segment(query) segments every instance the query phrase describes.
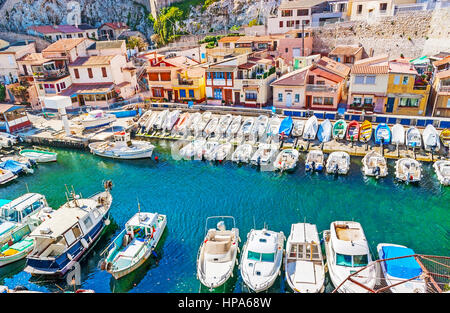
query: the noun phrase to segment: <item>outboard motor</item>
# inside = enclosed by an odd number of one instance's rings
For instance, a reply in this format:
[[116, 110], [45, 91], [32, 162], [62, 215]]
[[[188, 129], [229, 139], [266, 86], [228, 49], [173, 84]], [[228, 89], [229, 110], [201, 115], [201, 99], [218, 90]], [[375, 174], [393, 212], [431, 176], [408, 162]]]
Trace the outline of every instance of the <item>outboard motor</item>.
[[334, 174], [337, 174], [339, 169], [338, 164], [335, 164], [334, 169]]
[[225, 223], [224, 221], [220, 221], [216, 224], [218, 225], [216, 226], [219, 231], [225, 231], [226, 229]]
[[312, 161], [311, 166], [311, 170], [314, 171], [315, 167], [315, 161]]
[[381, 170], [379, 166], [378, 166], [373, 170], [373, 174], [377, 175], [376, 176], [380, 175], [380, 172]]

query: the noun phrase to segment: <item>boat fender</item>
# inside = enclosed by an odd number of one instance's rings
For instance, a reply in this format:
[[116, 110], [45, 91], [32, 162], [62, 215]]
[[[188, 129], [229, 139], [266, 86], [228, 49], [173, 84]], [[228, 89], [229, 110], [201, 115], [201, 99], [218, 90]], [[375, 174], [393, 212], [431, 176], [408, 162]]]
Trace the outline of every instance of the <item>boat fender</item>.
[[156, 259], [158, 256], [154, 250], [152, 250], [152, 254]]
[[106, 269], [107, 262], [104, 260], [100, 263], [100, 268], [102, 271]]
[[80, 241], [82, 245], [86, 250], [89, 246], [87, 242], [83, 237]]
[[106, 265], [106, 269], [109, 273], [111, 271], [112, 267], [112, 263], [111, 262], [107, 262]]
[[11, 246], [15, 243], [11, 240], [8, 241], [8, 246]]

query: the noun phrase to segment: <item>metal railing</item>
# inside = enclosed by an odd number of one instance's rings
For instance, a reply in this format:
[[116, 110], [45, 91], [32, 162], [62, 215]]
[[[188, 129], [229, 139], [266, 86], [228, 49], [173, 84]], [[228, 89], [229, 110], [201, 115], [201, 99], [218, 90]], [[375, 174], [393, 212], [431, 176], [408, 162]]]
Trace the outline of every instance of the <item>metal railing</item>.
[[328, 85], [323, 85], [307, 84], [306, 87], [306, 91], [315, 92], [335, 92], [337, 91], [337, 87]]

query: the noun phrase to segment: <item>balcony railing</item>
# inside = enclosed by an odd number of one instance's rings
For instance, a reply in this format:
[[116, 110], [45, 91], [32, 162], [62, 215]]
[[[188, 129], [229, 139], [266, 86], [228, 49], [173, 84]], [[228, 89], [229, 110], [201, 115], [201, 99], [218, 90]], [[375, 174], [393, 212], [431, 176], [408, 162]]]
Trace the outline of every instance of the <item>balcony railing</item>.
[[194, 81], [192, 80], [183, 79], [179, 79], [178, 82], [179, 85], [186, 85], [190, 86], [194, 85]]
[[338, 87], [326, 85], [321, 85], [307, 84], [306, 87], [306, 91], [315, 92], [336, 92]]
[[413, 90], [426, 90], [428, 86], [429, 85], [414, 85]]
[[34, 73], [34, 76], [37, 80], [42, 81], [56, 79], [58, 79], [69, 75], [69, 72], [65, 69], [59, 69], [55, 70], [49, 70], [42, 72]]
[[439, 88], [439, 92], [445, 92], [450, 93], [450, 86], [442, 86]]

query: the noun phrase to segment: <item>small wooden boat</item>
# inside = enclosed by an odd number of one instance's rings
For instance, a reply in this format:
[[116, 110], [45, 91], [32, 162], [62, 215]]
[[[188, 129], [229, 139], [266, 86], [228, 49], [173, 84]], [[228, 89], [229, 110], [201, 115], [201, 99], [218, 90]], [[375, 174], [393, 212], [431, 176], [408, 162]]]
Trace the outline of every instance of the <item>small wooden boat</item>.
[[399, 145], [404, 145], [405, 143], [405, 130], [402, 124], [395, 124], [392, 128], [392, 144]]
[[386, 159], [380, 154], [374, 151], [370, 151], [370, 152], [366, 154], [362, 160], [363, 166], [363, 171], [364, 175], [369, 176], [375, 176], [376, 178], [388, 176], [388, 171]]
[[448, 148], [450, 145], [450, 129], [446, 128], [447, 129], [442, 130], [440, 134], [440, 138], [442, 142], [443, 145]]
[[395, 173], [397, 180], [402, 181], [407, 183], [414, 182], [419, 182], [422, 177], [422, 171], [421, 164], [417, 160], [410, 158], [402, 158], [396, 161], [395, 169]]
[[300, 137], [303, 133], [303, 130], [305, 125], [305, 121], [303, 120], [294, 120], [293, 123], [292, 136], [296, 137]]
[[389, 144], [391, 141], [392, 134], [390, 129], [386, 123], [381, 123], [379, 124], [378, 124], [375, 130], [375, 136], [374, 134], [375, 139], [375, 143], [378, 144], [382, 143], [383, 144]]
[[359, 123], [356, 121], [350, 121], [347, 127], [346, 138], [349, 141], [358, 141], [359, 137], [359, 133], [360, 127]]
[[105, 250], [102, 254], [108, 253], [106, 259], [102, 265], [102, 269], [106, 269], [115, 279], [119, 279], [129, 274], [141, 266], [151, 255], [156, 248], [165, 229], [167, 222], [166, 216], [158, 213], [141, 212], [139, 211], [125, 224], [125, 228], [113, 241]]
[[329, 141], [331, 140], [332, 132], [332, 126], [331, 122], [327, 119], [326, 119], [320, 123], [318, 128], [317, 137], [319, 141], [324, 143]]
[[312, 115], [306, 122], [303, 134], [303, 139], [308, 140], [315, 140], [317, 134], [318, 128], [318, 121], [316, 116], [314, 115]]
[[364, 143], [366, 143], [371, 139], [372, 135], [373, 127], [372, 129], [372, 124], [370, 121], [366, 120], [364, 121], [363, 121], [360, 127], [360, 131], [359, 140]]
[[345, 136], [347, 127], [347, 123], [342, 118], [334, 123], [332, 133], [334, 139], [343, 139]]
[[275, 161], [274, 160], [274, 165], [275, 169], [283, 171], [290, 171], [294, 170], [297, 164], [299, 156], [299, 152], [295, 149], [283, 149], [278, 155]]
[[450, 184], [450, 161], [448, 160], [438, 160], [440, 161], [436, 161], [433, 165], [433, 167], [436, 173], [438, 179], [441, 184], [445, 186], [449, 186]]
[[293, 122], [291, 117], [289, 116], [285, 118], [284, 118], [281, 123], [279, 128], [278, 133], [280, 135], [280, 139], [281, 138], [289, 137], [291, 133], [293, 125]]
[[[239, 229], [236, 227], [234, 218], [230, 216], [213, 216], [207, 218], [205, 228], [205, 237], [200, 246], [197, 261], [197, 277], [203, 285], [212, 289], [222, 286], [233, 274], [233, 271], [237, 262], [237, 255], [239, 250], [238, 246], [239, 240]], [[215, 219], [221, 219], [217, 224], [216, 228], [212, 228], [208, 229], [208, 222]], [[231, 229], [227, 231], [225, 223], [226, 220], [231, 220], [232, 224]]]
[[324, 291], [325, 273], [324, 259], [321, 250], [320, 241], [316, 225], [305, 223], [291, 224], [291, 232], [287, 240], [286, 247], [286, 253], [284, 262], [285, 274], [288, 284], [295, 293], [318, 293]]
[[324, 155], [322, 151], [320, 150], [312, 150], [308, 152], [307, 157], [305, 163], [305, 170], [308, 171], [322, 171], [324, 166]]
[[234, 162], [241, 163], [248, 163], [250, 160], [253, 154], [253, 147], [251, 144], [245, 143], [240, 145], [239, 145], [233, 153], [232, 156], [232, 161]]
[[420, 132], [416, 127], [412, 127], [408, 129], [406, 133], [406, 145], [409, 147], [414, 148], [418, 147], [419, 149], [422, 145], [422, 137]]
[[17, 178], [18, 176], [14, 174], [9, 170], [0, 168], [0, 184], [2, 185], [7, 183]]
[[347, 152], [341, 151], [336, 151], [334, 152], [333, 152], [328, 156], [326, 166], [326, 170], [328, 174], [347, 174], [350, 168], [350, 156]]
[[439, 151], [440, 149], [440, 142], [439, 135], [434, 126], [430, 124], [429, 125], [428, 124], [423, 132], [423, 138], [424, 146], [425, 150], [430, 151]]
[[19, 155], [26, 157], [35, 161], [39, 163], [53, 162], [57, 161], [57, 153], [49, 151], [32, 149], [24, 149], [19, 152]]

